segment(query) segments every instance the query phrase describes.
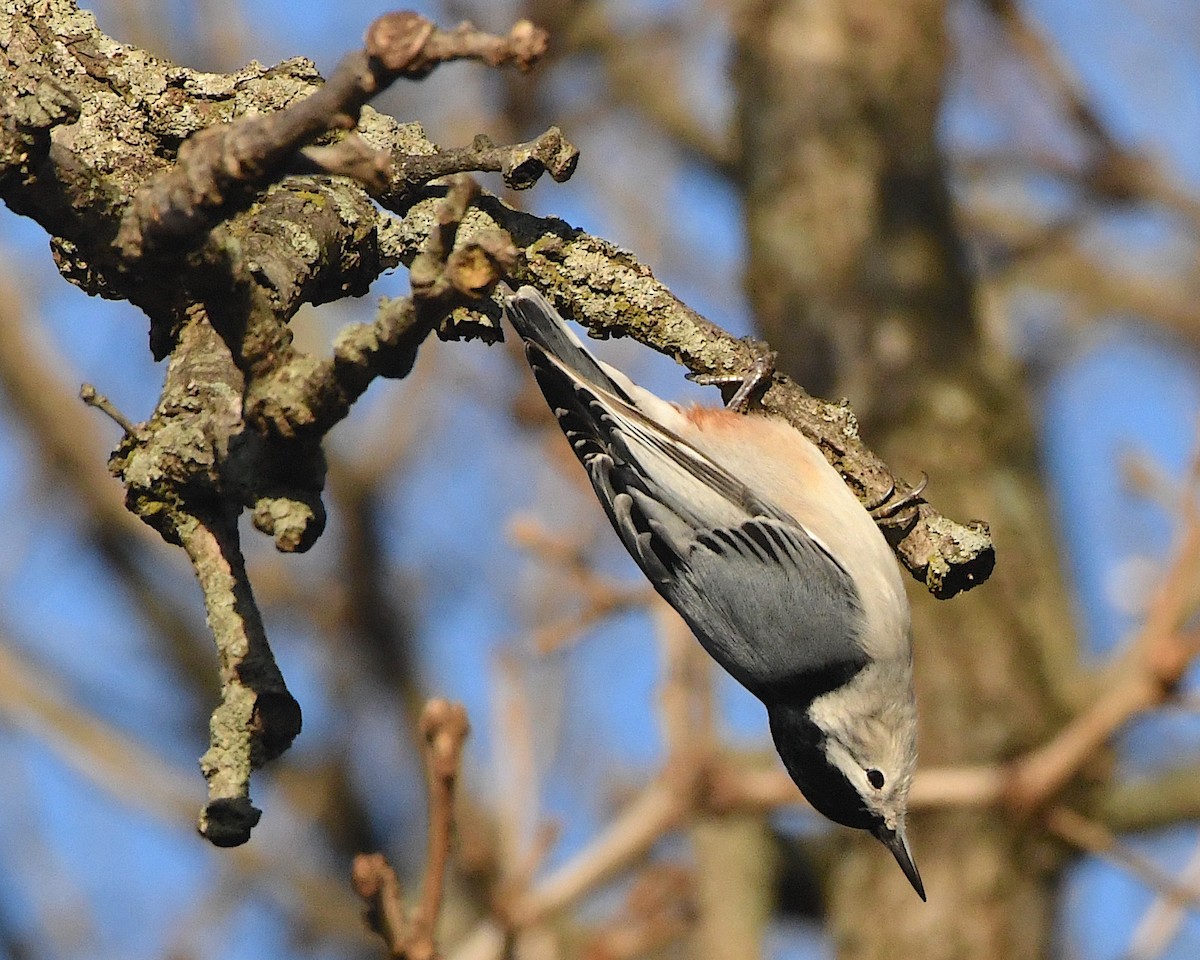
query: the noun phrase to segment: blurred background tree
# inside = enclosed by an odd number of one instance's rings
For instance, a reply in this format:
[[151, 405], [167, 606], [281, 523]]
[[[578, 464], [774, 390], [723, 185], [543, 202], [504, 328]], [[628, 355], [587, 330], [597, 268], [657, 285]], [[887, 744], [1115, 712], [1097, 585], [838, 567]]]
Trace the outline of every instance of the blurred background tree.
[[[471, 716], [439, 945], [446, 957], [702, 957], [1189, 958], [1198, 955], [1200, 761], [1190, 688], [1198, 559], [1193, 456], [1200, 383], [1194, 355], [1200, 285], [1200, 13], [1180, 0], [1101, 2], [750, 0], [741, 3], [531, 2], [428, 4], [416, 8], [447, 27], [462, 17], [502, 34], [523, 15], [550, 31], [550, 55], [529, 75], [454, 64], [373, 104], [451, 148], [485, 131], [498, 144], [529, 139], [556, 123], [582, 151], [575, 178], [516, 195], [485, 174], [484, 187], [632, 250], [684, 302], [735, 333], [765, 336], [786, 371], [816, 395], [849, 398], [867, 439], [902, 477], [930, 474], [929, 499], [950, 516], [991, 522], [999, 561], [988, 585], [944, 602], [913, 586], [922, 759], [911, 835], [931, 901], [921, 906], [886, 853], [808, 815], [771, 752], [760, 708], [710, 666], [620, 553], [515, 350], [429, 341], [409, 379], [374, 386], [326, 440], [328, 528], [308, 554], [285, 555], [244, 525], [248, 571], [284, 676], [305, 713], [304, 733], [254, 781], [263, 819], [248, 846], [215, 851], [193, 832], [204, 785], [193, 767], [218, 692], [203, 606], [184, 556], [129, 513], [104, 462], [122, 431], [75, 399], [81, 381], [93, 382], [134, 423], [150, 418], [165, 376], [146, 347], [146, 316], [126, 302], [90, 299], [57, 276], [42, 228], [7, 211], [1, 219], [0, 473], [8, 548], [0, 572], [0, 948], [12, 956], [379, 956], [348, 880], [353, 853], [384, 850], [413, 891], [425, 865], [426, 819], [417, 719], [428, 696], [462, 700]], [[108, 35], [195, 70], [222, 72], [304, 54], [327, 75], [385, 5], [117, 0], [94, 8]], [[406, 270], [376, 280], [367, 298], [302, 308], [291, 323], [298, 345], [320, 357], [345, 325], [374, 318], [377, 297], [408, 293]], [[715, 402], [670, 362], [624, 339], [604, 356], [667, 397]]]

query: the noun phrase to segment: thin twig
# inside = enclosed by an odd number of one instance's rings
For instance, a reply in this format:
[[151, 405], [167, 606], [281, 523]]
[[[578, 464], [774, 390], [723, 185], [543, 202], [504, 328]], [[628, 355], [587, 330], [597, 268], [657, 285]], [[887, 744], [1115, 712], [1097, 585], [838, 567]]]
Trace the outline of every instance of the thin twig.
[[[467, 715], [463, 705], [439, 699], [428, 702], [421, 719], [420, 728], [426, 744], [426, 765], [429, 817], [426, 870], [421, 899], [413, 917], [410, 956], [433, 956], [435, 926], [441, 907], [445, 875], [450, 856], [454, 795], [460, 768], [462, 747], [469, 730]], [[428, 954], [422, 952], [426, 944], [429, 948]]]
[[[1191, 637], [1181, 631], [1200, 603], [1200, 529], [1195, 506], [1185, 503], [1182, 539], [1131, 648], [1126, 666], [1089, 708], [1075, 718], [1049, 742], [1013, 764], [1006, 799], [1015, 810], [1033, 810], [1058, 794], [1120, 727], [1134, 715], [1167, 700], [1198, 651]], [[1197, 475], [1193, 469], [1193, 484]]]
[[[1131, 938], [1126, 960], [1155, 960], [1165, 952], [1177, 935], [1187, 915], [1186, 907], [1176, 899], [1160, 893], [1142, 917]], [[1200, 890], [1200, 844], [1196, 844], [1188, 861], [1178, 876], [1177, 881], [1190, 889]]]
[[668, 771], [652, 782], [584, 849], [544, 878], [525, 894], [503, 909], [504, 917], [511, 927], [529, 926], [567, 908], [641, 857], [664, 835], [680, 823], [689, 809], [691, 788]]
[[366, 921], [369, 927], [383, 939], [390, 953], [397, 957], [403, 957], [408, 928], [403, 902], [403, 890], [395, 871], [384, 855], [377, 853], [357, 855], [353, 860], [351, 880], [355, 891], [367, 904]]
[[1152, 861], [1123, 844], [1104, 826], [1064, 807], [1057, 807], [1046, 812], [1044, 820], [1050, 831], [1065, 841], [1078, 848], [1124, 868], [1172, 903], [1200, 910], [1200, 887], [1182, 883]]
[[497, 732], [496, 779], [499, 790], [497, 824], [501, 885], [511, 889], [521, 889], [527, 886], [538, 864], [528, 861], [529, 846], [538, 816], [540, 787], [534, 747], [534, 737], [530, 698], [519, 662], [512, 653], [501, 653], [496, 662], [493, 698], [493, 726]]
[[641, 583], [634, 585], [613, 580], [597, 573], [583, 537], [557, 537], [535, 520], [527, 516], [519, 516], [509, 523], [509, 538], [518, 546], [529, 551], [546, 567], [568, 576], [572, 580], [570, 594], [582, 598], [582, 607], [535, 628], [531, 634], [532, 647], [540, 653], [547, 654], [562, 649], [585, 632], [608, 617], [631, 610], [649, 607], [658, 597], [651, 588]]
[[547, 172], [555, 182], [565, 182], [574, 174], [579, 158], [579, 151], [562, 133], [558, 127], [553, 126], [533, 140], [524, 143], [496, 145], [484, 134], [477, 135], [469, 146], [458, 148], [441, 148], [430, 154], [411, 154], [395, 158], [390, 190], [402, 193], [411, 191], [413, 187], [450, 174], [472, 172], [501, 172], [506, 186], [517, 191], [530, 188]]
[[79, 397], [86, 404], [102, 412], [120, 427], [127, 436], [132, 434], [135, 430], [135, 426], [105, 395], [98, 392], [91, 383], [83, 383], [80, 388]]
[[391, 955], [406, 960], [432, 960], [438, 956], [435, 933], [442, 903], [445, 875], [449, 861], [454, 817], [454, 795], [461, 765], [462, 746], [470, 730], [467, 715], [462, 705], [441, 699], [426, 702], [419, 724], [424, 746], [428, 800], [428, 827], [426, 872], [420, 901], [409, 918], [405, 913], [402, 888], [393, 868], [382, 854], [364, 854], [356, 857], [352, 866], [352, 884], [367, 906], [367, 923], [384, 941]]

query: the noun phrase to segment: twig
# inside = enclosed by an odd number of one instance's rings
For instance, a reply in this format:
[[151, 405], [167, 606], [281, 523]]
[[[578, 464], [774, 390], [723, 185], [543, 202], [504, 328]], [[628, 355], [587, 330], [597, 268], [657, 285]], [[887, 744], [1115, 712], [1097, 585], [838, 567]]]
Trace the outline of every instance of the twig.
[[[518, 254], [509, 235], [499, 230], [473, 236], [461, 244], [457, 242], [460, 225], [480, 191], [477, 183], [467, 175], [452, 177], [436, 208], [436, 222], [409, 271], [413, 295], [382, 302], [373, 324], [353, 324], [338, 332], [330, 359], [319, 361], [301, 354], [281, 364], [255, 383], [254, 395], [263, 401], [252, 403], [246, 416], [281, 438], [321, 436], [339, 422], [376, 377], [401, 379], [412, 370], [420, 345], [440, 324], [443, 339], [458, 336], [453, 331], [470, 323], [463, 308], [481, 305], [481, 298], [514, 267]], [[474, 318], [475, 329], [495, 328], [488, 319]], [[499, 312], [489, 301], [488, 308]]]
[[632, 586], [598, 575], [590, 561], [582, 539], [556, 537], [535, 520], [525, 515], [511, 521], [508, 528], [509, 538], [518, 546], [531, 552], [545, 566], [568, 575], [572, 581], [571, 593], [582, 598], [582, 608], [537, 627], [532, 631], [531, 638], [534, 649], [543, 654], [562, 649], [573, 639], [608, 617], [631, 609], [644, 608], [654, 603], [656, 596], [652, 588], [639, 584]]
[[[446, 195], [436, 206], [434, 228], [430, 231], [422, 252], [410, 264], [410, 282], [419, 313], [449, 322], [447, 315], [456, 307], [468, 304], [483, 306], [477, 302], [489, 293], [502, 278], [511, 274], [518, 260], [518, 252], [509, 234], [501, 229], [480, 231], [458, 243], [460, 229], [468, 210], [480, 196], [481, 190], [477, 182], [465, 173], [448, 178]], [[498, 339], [498, 335], [487, 336], [485, 329], [495, 325], [478, 321], [471, 335], [490, 340]], [[460, 339], [464, 334], [443, 327], [440, 333], [443, 339]]]
[[428, 789], [429, 821], [426, 871], [421, 900], [413, 919], [413, 936], [416, 943], [429, 945], [431, 956], [436, 920], [440, 911], [446, 869], [450, 854], [454, 793], [460, 768], [462, 747], [469, 730], [466, 711], [461, 705], [442, 700], [432, 700], [426, 706], [420, 726], [426, 745], [426, 765]]
[[558, 127], [553, 126], [532, 141], [509, 145], [496, 145], [484, 134], [477, 135], [470, 146], [458, 148], [442, 148], [431, 154], [413, 154], [396, 157], [391, 190], [410, 192], [412, 187], [446, 175], [473, 171], [501, 173], [507, 187], [516, 190], [530, 189], [546, 172], [557, 182], [564, 182], [572, 176], [578, 163], [579, 150], [566, 139]]
[[1200, 910], [1200, 888], [1182, 883], [1152, 861], [1124, 845], [1105, 827], [1062, 806], [1046, 811], [1044, 820], [1050, 831], [1072, 845], [1126, 869], [1172, 903]]
[[439, 699], [427, 701], [420, 720], [420, 730], [424, 743], [429, 815], [426, 871], [421, 898], [410, 918], [405, 916], [401, 886], [393, 869], [382, 854], [363, 854], [356, 857], [352, 867], [352, 882], [357, 893], [367, 903], [369, 927], [381, 936], [392, 956], [409, 960], [431, 960], [438, 956], [435, 935], [436, 924], [441, 909], [444, 881], [450, 853], [455, 788], [460, 771], [462, 747], [469, 730], [467, 715], [462, 705]]
[[358, 854], [353, 860], [351, 881], [355, 891], [367, 904], [366, 921], [371, 930], [383, 939], [391, 955], [395, 957], [405, 957], [408, 926], [403, 903], [403, 891], [397, 875], [383, 854]]
[[575, 903], [593, 889], [644, 855], [662, 836], [681, 822], [691, 805], [690, 795], [694, 788], [668, 770], [645, 788], [589, 845], [510, 904], [501, 904], [501, 913], [509, 926], [518, 928], [535, 924]]
[[1119, 727], [1135, 714], [1163, 702], [1176, 686], [1197, 650], [1190, 637], [1180, 632], [1200, 600], [1200, 528], [1194, 506], [1185, 506], [1183, 536], [1175, 557], [1148, 610], [1148, 615], [1132, 645], [1126, 666], [1087, 710], [1076, 717], [1048, 743], [1015, 763], [1006, 790], [1008, 803], [1016, 810], [1031, 811], [1057, 795]]
[[[1159, 894], [1154, 902], [1147, 910], [1133, 933], [1125, 960], [1154, 960], [1163, 954], [1177, 935], [1186, 917], [1186, 907], [1175, 898]], [[1187, 863], [1176, 880], [1189, 889], [1200, 891], [1200, 843], [1194, 849]]]
[[294, 174], [322, 173], [333, 176], [345, 176], [361, 182], [370, 192], [379, 192], [387, 186], [392, 166], [391, 158], [387, 152], [373, 147], [360, 136], [352, 133], [332, 145], [305, 147], [289, 161], [287, 172]]
[[499, 793], [497, 823], [501, 886], [514, 890], [526, 888], [546, 848], [541, 846], [537, 860], [529, 857], [532, 826], [538, 819], [540, 787], [534, 747], [533, 723], [529, 693], [517, 659], [512, 653], [501, 652], [495, 663], [496, 681], [493, 686], [493, 725], [496, 732], [496, 781]]
[[1132, 153], [1113, 136], [1100, 114], [1090, 101], [1087, 91], [1062, 58], [1029, 21], [1021, 5], [1012, 0], [989, 0], [988, 4], [1013, 44], [1041, 79], [1056, 88], [1073, 121], [1098, 148], [1100, 155], [1092, 162], [1088, 171], [1092, 188], [1102, 195], [1123, 200], [1138, 196], [1172, 209], [1189, 220], [1194, 230], [1200, 230], [1200, 202], [1187, 191], [1174, 185], [1159, 165], [1149, 157]]
[[132, 434], [135, 430], [135, 426], [105, 395], [98, 393], [93, 385], [89, 383], [83, 383], [80, 388], [79, 397], [84, 403], [99, 410], [106, 415], [121, 428], [126, 435]]

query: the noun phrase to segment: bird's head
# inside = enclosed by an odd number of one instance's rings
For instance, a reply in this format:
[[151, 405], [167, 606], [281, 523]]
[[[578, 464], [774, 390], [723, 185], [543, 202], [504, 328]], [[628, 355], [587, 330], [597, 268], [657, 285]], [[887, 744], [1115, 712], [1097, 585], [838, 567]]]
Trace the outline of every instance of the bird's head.
[[829, 819], [849, 827], [869, 831], [889, 849], [912, 885], [924, 901], [925, 892], [906, 839], [905, 820], [908, 794], [916, 764], [916, 718], [910, 680], [899, 688], [908, 695], [897, 696], [895, 679], [879, 675], [878, 664], [869, 664], [847, 683], [805, 704], [768, 703], [773, 739], [789, 774], [814, 808]]

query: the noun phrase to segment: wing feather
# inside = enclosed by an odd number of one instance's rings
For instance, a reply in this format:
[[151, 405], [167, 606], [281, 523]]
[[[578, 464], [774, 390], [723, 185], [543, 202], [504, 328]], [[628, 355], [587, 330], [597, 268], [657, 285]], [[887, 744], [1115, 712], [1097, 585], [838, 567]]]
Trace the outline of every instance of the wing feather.
[[[600, 368], [596, 362], [562, 361], [547, 349], [563, 338], [543, 335], [527, 342], [526, 353], [538, 382], [624, 546], [662, 596], [675, 607], [713, 657], [752, 692], [836, 669], [857, 669], [864, 660], [858, 637], [864, 613], [852, 580], [821, 543], [797, 521], [677, 434], [639, 410], [628, 391], [613, 392], [609, 376], [596, 383], [588, 374]], [[572, 349], [583, 349], [572, 336]]]

